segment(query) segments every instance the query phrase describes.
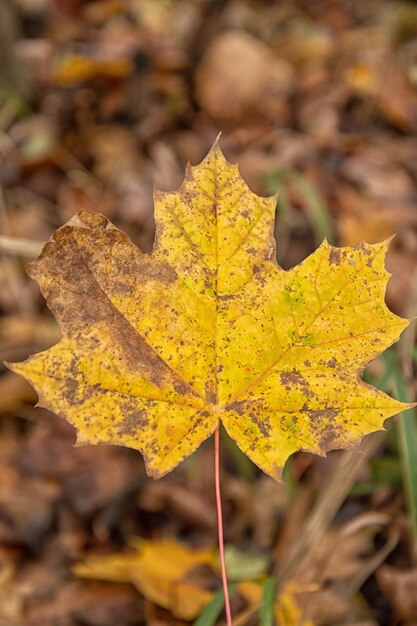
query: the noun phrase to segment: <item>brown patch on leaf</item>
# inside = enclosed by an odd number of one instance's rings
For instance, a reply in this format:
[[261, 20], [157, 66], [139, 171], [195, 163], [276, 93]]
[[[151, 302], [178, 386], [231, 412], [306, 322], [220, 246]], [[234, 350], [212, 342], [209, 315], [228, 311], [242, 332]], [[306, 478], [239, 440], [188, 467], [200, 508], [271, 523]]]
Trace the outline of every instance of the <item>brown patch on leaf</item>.
[[259, 416], [252, 412], [248, 412], [248, 416], [253, 423], [258, 427], [261, 433], [264, 437], [270, 437], [272, 429], [270, 422], [266, 421], [266, 419]]
[[331, 249], [329, 256], [329, 263], [331, 264], [340, 265], [341, 259], [341, 254], [340, 250], [333, 248]]
[[312, 397], [314, 394], [311, 390], [307, 380], [297, 369], [293, 368], [293, 369], [289, 371], [285, 371], [280, 373], [280, 378], [286, 389], [289, 391], [296, 386], [300, 387], [303, 393], [308, 397]]
[[291, 386], [294, 385], [301, 385], [306, 384], [305, 378], [303, 376], [299, 371], [294, 368], [293, 370], [289, 371], [285, 371], [280, 373], [280, 377], [283, 384]]
[[121, 435], [126, 435], [134, 437], [138, 432], [138, 431], [149, 425], [149, 421], [146, 415], [146, 411], [142, 409], [136, 409], [136, 412], [132, 406], [132, 412], [124, 418], [122, 422], [117, 425], [117, 432]]
[[325, 409], [315, 410], [308, 410], [307, 412], [313, 421], [321, 420], [325, 419], [326, 420], [331, 420], [335, 417], [340, 413], [340, 409], [330, 408]]
[[240, 401], [241, 402], [234, 402], [227, 407], [229, 409], [228, 410], [236, 412], [239, 415], [243, 415], [244, 413], [244, 402]]

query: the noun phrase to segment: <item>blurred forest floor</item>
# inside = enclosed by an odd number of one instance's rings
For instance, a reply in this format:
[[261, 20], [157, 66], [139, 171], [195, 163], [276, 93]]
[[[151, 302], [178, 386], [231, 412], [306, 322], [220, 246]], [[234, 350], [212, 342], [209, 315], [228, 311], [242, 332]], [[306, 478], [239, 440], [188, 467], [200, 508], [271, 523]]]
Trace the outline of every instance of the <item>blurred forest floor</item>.
[[[337, 246], [379, 241], [395, 233], [387, 264], [393, 274], [386, 299], [392, 310], [405, 317], [417, 314], [417, 2], [348, 0], [0, 0], [0, 226], [2, 235], [43, 242], [79, 209], [99, 210], [147, 251], [151, 249], [154, 229], [151, 185], [170, 191], [181, 183], [186, 162], [198, 163], [205, 155], [218, 132], [223, 131], [221, 145], [228, 159], [239, 162], [242, 175], [255, 192], [268, 195], [280, 188], [276, 225], [278, 262], [287, 269], [310, 254], [325, 236]], [[191, 623], [221, 586], [214, 551], [217, 543], [213, 472], [213, 449], [210, 441], [172, 474], [156, 482], [146, 478], [139, 453], [116, 447], [72, 447], [75, 437], [72, 427], [45, 411], [33, 408], [37, 397], [27, 382], [3, 368], [0, 381], [0, 626], [160, 626]], [[278, 485], [251, 465], [222, 433], [222, 483], [230, 578], [237, 584], [232, 598], [235, 626], [255, 626], [261, 605], [264, 625], [268, 624], [268, 589], [278, 583], [279, 597], [274, 610], [279, 626], [335, 625], [366, 626], [417, 625], [417, 442], [415, 416], [411, 412], [389, 421], [388, 432], [367, 438], [362, 453], [332, 452], [326, 460], [299, 452], [286, 467], [286, 485]], [[0, 360], [20, 360], [57, 342], [59, 332], [34, 283], [27, 276], [23, 266], [35, 254], [29, 242], [9, 251], [0, 241]], [[369, 367], [368, 380], [405, 400], [415, 397], [415, 348], [412, 328], [398, 346]], [[93, 556], [104, 558], [87, 568], [75, 564]], [[201, 625], [214, 623], [205, 612]]]

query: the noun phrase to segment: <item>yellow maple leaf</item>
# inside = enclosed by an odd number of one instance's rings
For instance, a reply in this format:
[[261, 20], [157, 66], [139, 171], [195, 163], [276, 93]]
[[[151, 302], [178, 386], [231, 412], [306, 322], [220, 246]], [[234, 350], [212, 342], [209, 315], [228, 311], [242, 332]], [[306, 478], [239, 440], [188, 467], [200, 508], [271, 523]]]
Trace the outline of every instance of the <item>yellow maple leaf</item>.
[[147, 540], [136, 537], [131, 543], [136, 549], [135, 553], [125, 554], [114, 554], [105, 556], [89, 557], [83, 563], [79, 563], [73, 567], [74, 573], [80, 577], [117, 582], [126, 582], [133, 583], [136, 587], [147, 599], [171, 611], [176, 617], [187, 620], [194, 619], [213, 597], [213, 592], [198, 585], [192, 578], [193, 569], [203, 565], [211, 565], [215, 562], [216, 554], [215, 550], [194, 550], [183, 544], [167, 540]]
[[391, 313], [383, 301], [389, 274], [383, 265], [389, 242], [345, 248], [331, 247], [326, 241], [307, 259], [289, 271], [282, 270], [275, 262], [274, 219], [276, 199], [255, 196], [216, 144], [200, 165], [188, 168], [184, 182], [177, 192], [155, 194], [156, 240], [152, 254], [142, 253], [127, 237], [99, 214], [82, 211], [56, 232], [28, 271], [38, 282], [64, 334], [56, 346], [10, 367], [30, 381], [39, 394], [39, 403], [76, 425], [78, 443], [112, 443], [136, 448], [144, 455], [148, 473], [157, 478], [170, 471], [214, 432], [220, 420], [243, 451], [267, 473], [279, 480], [287, 457], [300, 449], [323, 455], [330, 449], [354, 446], [366, 433], [382, 429], [385, 419], [408, 407], [363, 382], [359, 376], [367, 363], [395, 341], [409, 322]]

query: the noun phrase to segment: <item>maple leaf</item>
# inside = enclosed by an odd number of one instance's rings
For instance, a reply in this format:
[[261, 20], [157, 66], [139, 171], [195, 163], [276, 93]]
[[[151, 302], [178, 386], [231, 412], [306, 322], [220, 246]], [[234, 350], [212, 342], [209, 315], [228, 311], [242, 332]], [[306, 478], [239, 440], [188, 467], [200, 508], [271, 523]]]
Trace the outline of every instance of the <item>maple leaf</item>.
[[39, 403], [77, 426], [77, 443], [112, 443], [136, 448], [144, 455], [148, 473], [157, 478], [170, 471], [214, 432], [220, 420], [241, 449], [264, 471], [279, 480], [285, 459], [299, 449], [323, 455], [330, 449], [354, 446], [366, 434], [383, 428], [383, 420], [410, 406], [399, 402], [360, 380], [365, 365], [396, 340], [409, 322], [390, 312], [383, 301], [389, 274], [383, 265], [389, 242], [345, 248], [332, 247], [325, 241], [308, 259], [286, 272], [275, 262], [274, 220], [276, 197], [257, 197], [240, 177], [237, 166], [227, 162], [216, 143], [199, 166], [189, 167], [179, 191], [155, 193], [156, 239], [152, 253], [142, 253], [127, 237], [99, 214], [81, 211], [54, 234], [28, 272], [37, 280], [64, 334], [57, 345], [10, 368], [24, 375], [38, 391]]

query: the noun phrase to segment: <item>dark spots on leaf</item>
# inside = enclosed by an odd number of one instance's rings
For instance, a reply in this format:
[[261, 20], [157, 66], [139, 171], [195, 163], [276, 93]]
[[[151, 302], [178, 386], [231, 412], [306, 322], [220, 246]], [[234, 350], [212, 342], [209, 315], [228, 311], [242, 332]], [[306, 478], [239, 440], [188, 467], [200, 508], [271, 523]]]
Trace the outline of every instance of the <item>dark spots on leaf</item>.
[[78, 404], [76, 396], [77, 395], [78, 385], [77, 381], [71, 378], [67, 378], [65, 385], [64, 396], [70, 405]]
[[117, 426], [117, 431], [118, 435], [123, 436], [135, 436], [139, 430], [145, 429], [149, 422], [146, 413], [145, 409], [141, 409], [133, 411], [125, 417]]
[[174, 379], [173, 384], [173, 386], [176, 392], [180, 394], [186, 394], [188, 390], [187, 385], [182, 380], [178, 379]]
[[271, 434], [271, 425], [269, 422], [264, 419], [260, 417], [255, 413], [250, 412], [248, 415], [250, 419], [259, 429], [261, 433], [264, 437], [269, 437]]
[[331, 368], [335, 368], [337, 362], [335, 357], [333, 357], [327, 361], [327, 366]]
[[[310, 410], [307, 411], [310, 417], [313, 421], [322, 420], [330, 420], [334, 418], [339, 414], [340, 410], [333, 408], [326, 408], [328, 409]], [[326, 428], [330, 428], [331, 424], [327, 425], [326, 423]]]
[[78, 363], [77, 357], [73, 356], [71, 359], [71, 361], [68, 367], [68, 371], [71, 373], [74, 378], [78, 375], [79, 372]]
[[258, 283], [263, 287], [267, 284], [267, 279], [264, 272], [259, 271], [258, 273], [255, 273], [255, 277]]
[[[138, 279], [145, 283], [150, 280], [160, 281], [166, 284], [171, 284], [177, 280], [177, 275], [175, 270], [170, 265], [166, 264], [158, 263], [153, 259], [152, 260], [145, 257], [141, 259], [141, 260], [137, 268], [137, 275]], [[127, 274], [131, 274], [131, 267], [127, 273]], [[125, 266], [127, 265], [125, 260]]]
[[354, 246], [354, 248], [361, 251], [365, 254], [369, 256], [371, 256], [372, 255], [372, 251], [369, 246], [366, 242], [361, 242]]
[[216, 395], [214, 385], [212, 381], [206, 381], [205, 386], [205, 395], [207, 402], [209, 402], [213, 404], [216, 402]]
[[243, 405], [245, 404], [241, 401], [237, 401], [235, 402], [234, 402], [227, 407], [229, 411], [230, 410], [233, 411], [239, 414], [239, 415], [243, 415], [244, 411]]
[[280, 373], [281, 382], [285, 385], [301, 384], [305, 383], [305, 379], [299, 371], [294, 368], [293, 370], [289, 371], [284, 371]]
[[280, 373], [280, 378], [287, 391], [291, 391], [295, 387], [299, 387], [304, 395], [308, 397], [312, 397], [314, 395], [310, 388], [309, 384], [302, 374], [294, 367], [291, 371], [284, 371]]
[[332, 249], [330, 252], [329, 257], [329, 263], [331, 264], [340, 265], [341, 259], [341, 254], [340, 250], [336, 249]]
[[158, 456], [158, 454], [160, 447], [159, 442], [157, 438], [153, 438], [153, 439], [149, 441], [147, 447], [147, 451], [149, 451], [156, 456]]
[[326, 452], [339, 446], [337, 442], [340, 436], [340, 433], [338, 428], [332, 425], [328, 425], [326, 428], [321, 431], [318, 437], [318, 442], [321, 449]]

